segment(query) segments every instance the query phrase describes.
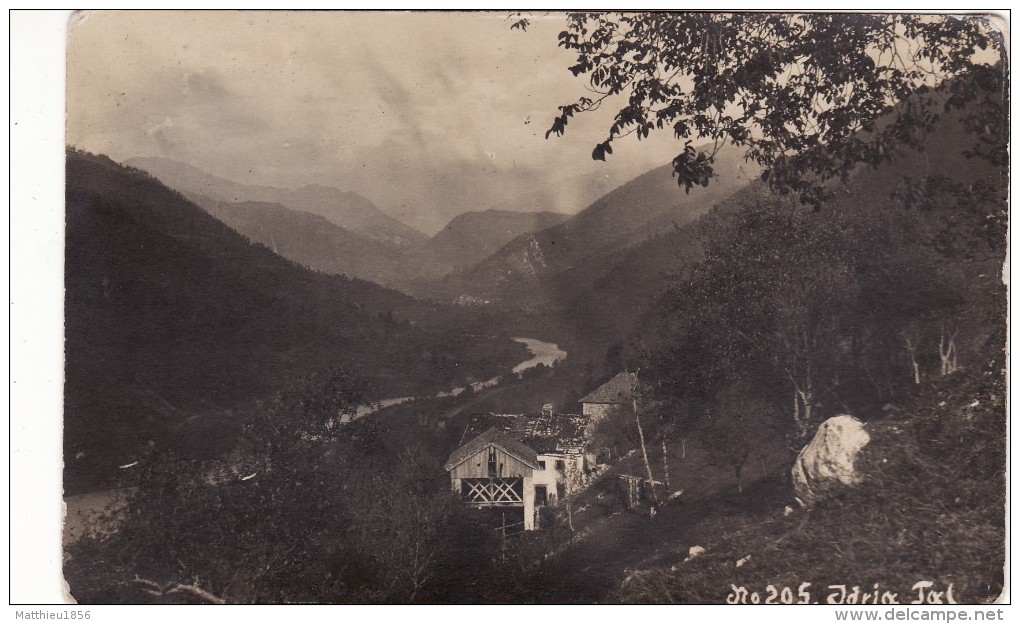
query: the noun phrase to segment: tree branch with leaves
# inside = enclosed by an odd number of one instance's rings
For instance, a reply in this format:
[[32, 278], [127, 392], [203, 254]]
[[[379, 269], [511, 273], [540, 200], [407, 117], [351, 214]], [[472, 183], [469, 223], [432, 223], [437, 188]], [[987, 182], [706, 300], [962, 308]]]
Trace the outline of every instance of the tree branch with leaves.
[[[566, 27], [558, 36], [558, 46], [577, 54], [568, 71], [583, 80], [589, 93], [561, 106], [546, 135], [563, 135], [572, 117], [612, 104], [618, 109], [605, 135], [592, 152], [593, 159], [606, 160], [615, 141], [632, 134], [640, 141], [655, 131], [668, 130], [685, 145], [672, 162], [677, 182], [689, 192], [696, 185], [707, 186], [712, 178], [714, 158], [723, 144], [732, 143], [745, 149], [747, 158], [763, 166], [763, 177], [784, 192], [797, 192], [802, 200], [818, 206], [827, 195], [826, 181], [846, 178], [859, 163], [878, 165], [908, 147], [918, 148], [939, 118], [938, 106], [959, 109], [981, 95], [969, 83], [1003, 82], [1006, 54], [1003, 32], [990, 15], [670, 12], [573, 12], [566, 15]], [[1003, 141], [997, 125], [975, 120], [975, 153], [1001, 159]], [[530, 18], [518, 15], [511, 27], [526, 30]], [[935, 87], [953, 83], [951, 96], [936, 95]], [[1008, 113], [999, 104], [989, 115], [1002, 121]]]

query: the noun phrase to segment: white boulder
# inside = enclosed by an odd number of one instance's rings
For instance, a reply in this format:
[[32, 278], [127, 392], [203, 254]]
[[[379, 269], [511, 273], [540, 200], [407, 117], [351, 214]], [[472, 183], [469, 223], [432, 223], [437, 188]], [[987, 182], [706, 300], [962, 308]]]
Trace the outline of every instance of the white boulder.
[[862, 422], [849, 415], [840, 415], [828, 419], [820, 425], [813, 439], [798, 455], [792, 469], [793, 484], [798, 502], [803, 506], [809, 506], [840, 489], [858, 484], [862, 478], [855, 468], [855, 461], [860, 452], [871, 440]]

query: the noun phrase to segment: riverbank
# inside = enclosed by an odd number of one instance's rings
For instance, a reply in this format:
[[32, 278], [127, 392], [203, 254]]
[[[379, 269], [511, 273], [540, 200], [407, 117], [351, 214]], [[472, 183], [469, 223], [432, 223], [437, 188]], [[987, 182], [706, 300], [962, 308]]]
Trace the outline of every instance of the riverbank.
[[[396, 397], [378, 400], [366, 405], [359, 405], [354, 415], [341, 422], [349, 422], [362, 418], [386, 408], [411, 402], [425, 398], [435, 398], [439, 399], [460, 396], [470, 387], [471, 391], [475, 392], [498, 385], [503, 380], [503, 376], [498, 376], [466, 386], [455, 387], [447, 391], [441, 391], [427, 397]], [[524, 345], [531, 354], [530, 358], [521, 362], [512, 368], [512, 374], [519, 375], [532, 368], [542, 365], [549, 367], [566, 358], [568, 354], [556, 344], [532, 338], [520, 337], [512, 337], [514, 341]]]

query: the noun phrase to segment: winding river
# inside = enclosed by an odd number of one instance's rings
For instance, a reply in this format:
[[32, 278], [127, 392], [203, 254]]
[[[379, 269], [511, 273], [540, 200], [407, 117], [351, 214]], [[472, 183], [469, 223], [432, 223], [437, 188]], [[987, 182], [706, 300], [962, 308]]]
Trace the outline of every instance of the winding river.
[[[67, 543], [72, 543], [89, 534], [99, 535], [115, 526], [126, 509], [126, 501], [135, 488], [120, 490], [112, 489], [79, 496], [71, 496], [66, 499], [66, 517], [64, 527], [64, 537]], [[556, 344], [531, 338], [514, 337], [514, 341], [525, 345], [531, 354], [530, 358], [519, 363], [512, 370], [515, 375], [541, 364], [550, 366], [566, 357], [567, 352], [559, 348]], [[415, 397], [408, 396], [384, 399], [365, 405], [359, 406], [354, 415], [347, 418], [349, 422], [388, 407], [414, 401]], [[496, 385], [502, 378], [498, 376], [488, 380], [470, 384], [475, 391]], [[433, 396], [439, 398], [459, 395], [465, 391], [465, 387], [457, 387], [445, 392], [440, 392]]]
[[520, 363], [513, 368], [513, 373], [518, 374], [526, 370], [539, 365], [551, 366], [558, 361], [562, 360], [567, 357], [567, 352], [559, 348], [556, 344], [531, 338], [514, 337], [514, 341], [524, 344], [532, 355], [531, 358]]
[[[520, 374], [529, 369], [539, 365], [551, 366], [567, 356], [567, 352], [559, 348], [556, 344], [532, 338], [514, 337], [514, 341], [525, 345], [531, 354], [530, 358], [517, 364], [511, 371], [515, 374]], [[383, 399], [358, 407], [353, 419], [360, 418], [384, 408], [409, 402], [414, 401], [416, 397], [407, 396]], [[498, 376], [487, 380], [471, 384], [472, 391], [476, 391], [497, 385], [503, 377]], [[466, 388], [462, 386], [439, 392], [433, 395], [438, 398], [457, 396], [465, 392]]]

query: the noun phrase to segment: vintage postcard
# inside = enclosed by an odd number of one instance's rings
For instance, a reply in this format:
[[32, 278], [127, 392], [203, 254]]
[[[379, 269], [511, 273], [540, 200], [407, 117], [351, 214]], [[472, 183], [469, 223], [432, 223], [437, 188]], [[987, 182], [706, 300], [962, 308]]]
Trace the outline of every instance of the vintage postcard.
[[67, 27], [64, 301], [63, 573], [71, 600], [89, 604], [863, 604], [885, 617], [909, 606], [994, 603], [1005, 597], [1006, 385], [1009, 86], [1008, 25], [999, 15], [906, 13], [162, 11], [103, 10], [73, 13]]

